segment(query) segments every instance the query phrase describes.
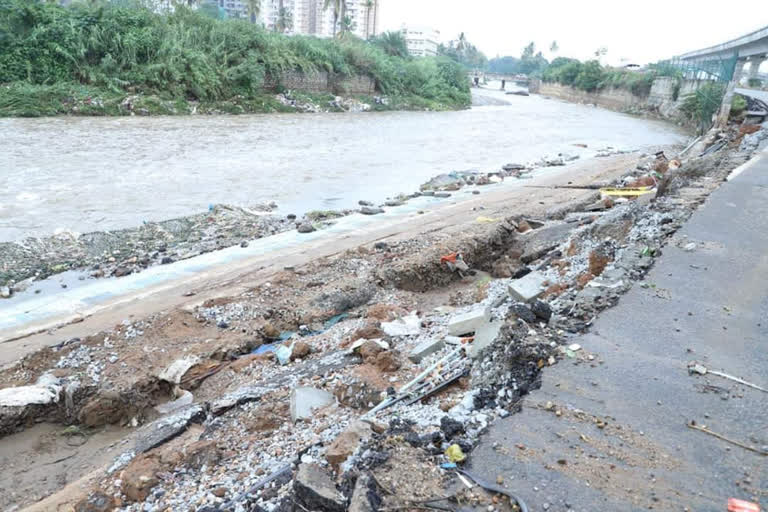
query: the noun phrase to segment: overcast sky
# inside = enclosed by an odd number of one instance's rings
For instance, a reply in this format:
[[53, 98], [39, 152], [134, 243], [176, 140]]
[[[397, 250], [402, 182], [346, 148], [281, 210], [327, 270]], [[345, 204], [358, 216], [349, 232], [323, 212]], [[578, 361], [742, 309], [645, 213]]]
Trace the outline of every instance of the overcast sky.
[[719, 3], [709, 0], [648, 0], [631, 2], [615, 0], [381, 0], [382, 30], [397, 29], [404, 23], [430, 26], [439, 30], [443, 41], [454, 39], [459, 32], [465, 32], [467, 38], [489, 57], [508, 55], [519, 56], [523, 47], [532, 40], [551, 60], [549, 48], [553, 40], [557, 40], [560, 50], [558, 55], [584, 59], [590, 57], [597, 48], [606, 47], [608, 51], [603, 61], [612, 64], [654, 62], [674, 55], [720, 43], [768, 25], [768, 0], [742, 0], [732, 3]]

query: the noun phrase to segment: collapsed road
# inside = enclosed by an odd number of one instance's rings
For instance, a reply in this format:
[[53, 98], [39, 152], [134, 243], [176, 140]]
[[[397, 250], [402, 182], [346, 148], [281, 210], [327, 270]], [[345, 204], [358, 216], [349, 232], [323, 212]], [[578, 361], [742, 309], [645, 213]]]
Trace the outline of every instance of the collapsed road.
[[[208, 296], [180, 299], [186, 289], [180, 285], [166, 293], [163, 312], [135, 302], [51, 332], [14, 341], [23, 356], [0, 374], [0, 434], [11, 447], [40, 424], [61, 426], [58, 438], [71, 440], [54, 460], [56, 471], [70, 473], [69, 481], [42, 483], [28, 476], [40, 462], [5, 453], [14, 466], [0, 477], [0, 507], [12, 510], [193, 510], [197, 512], [263, 510], [510, 510], [593, 510], [598, 503], [611, 509], [722, 510], [727, 496], [759, 502], [765, 490], [765, 407], [759, 390], [695, 373], [664, 357], [691, 348], [690, 361], [704, 348], [689, 341], [671, 350], [660, 332], [647, 327], [652, 343], [637, 335], [621, 342], [615, 322], [635, 318], [667, 330], [675, 282], [665, 286], [660, 272], [686, 264], [709, 268], [705, 251], [721, 249], [692, 225], [688, 240], [678, 230], [725, 178], [756, 151], [736, 128], [712, 135], [673, 165], [665, 155], [622, 155], [603, 174], [568, 179], [586, 187], [599, 180], [611, 190], [603, 194], [590, 188], [537, 190], [534, 200], [521, 201], [530, 191], [519, 189], [519, 204], [507, 198], [475, 199], [433, 213], [434, 217], [456, 214], [455, 222], [390, 232], [366, 242], [347, 240], [332, 248], [318, 244], [314, 258], [242, 279], [242, 268]], [[695, 414], [672, 399], [697, 388], [753, 409], [740, 419], [708, 421], [716, 411], [709, 396], [694, 397], [708, 410]], [[731, 371], [756, 385], [765, 384], [764, 359], [740, 359], [718, 360], [714, 351], [698, 363]], [[727, 459], [717, 475], [689, 469], [686, 456], [708, 449]], [[682, 454], [652, 430], [651, 402], [661, 402], [657, 424], [667, 433], [675, 420], [674, 442], [690, 446]], [[89, 465], [72, 446], [82, 442], [96, 453], [110, 452], [109, 462]], [[748, 451], [685, 425], [705, 426], [757, 449]], [[744, 205], [745, 215], [760, 216], [764, 197], [755, 191]], [[644, 386], [632, 382], [633, 371], [646, 382], [674, 368], [675, 377]], [[108, 436], [97, 446], [93, 437], [115, 426], [124, 430], [119, 440]], [[670, 174], [665, 194], [655, 198], [655, 182]], [[719, 138], [725, 141], [720, 150], [698, 157]], [[655, 300], [647, 314], [632, 301]], [[724, 475], [739, 486], [709, 484]], [[582, 391], [585, 381], [601, 395], [593, 397]], [[729, 205], [728, 183], [717, 198]], [[651, 360], [632, 344], [654, 352]], [[698, 461], [712, 465], [714, 454]]]

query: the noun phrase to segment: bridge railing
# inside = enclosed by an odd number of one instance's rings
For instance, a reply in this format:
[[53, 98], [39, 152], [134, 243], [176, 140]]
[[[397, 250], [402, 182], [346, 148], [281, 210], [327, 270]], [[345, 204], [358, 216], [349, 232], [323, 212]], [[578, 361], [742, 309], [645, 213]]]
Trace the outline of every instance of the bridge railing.
[[731, 57], [725, 58], [685, 59], [677, 57], [657, 63], [656, 67], [663, 72], [663, 74], [675, 75], [679, 74], [683, 79], [700, 80], [710, 80], [720, 82], [729, 82], [733, 79], [739, 54], [735, 53]]

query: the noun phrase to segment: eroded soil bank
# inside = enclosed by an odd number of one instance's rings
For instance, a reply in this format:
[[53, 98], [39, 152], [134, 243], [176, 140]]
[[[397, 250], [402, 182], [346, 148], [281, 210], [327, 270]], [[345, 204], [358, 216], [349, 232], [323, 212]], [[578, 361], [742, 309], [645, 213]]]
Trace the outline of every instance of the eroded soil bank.
[[[514, 489], [511, 482], [495, 481], [496, 491], [460, 490], [456, 473], [442, 468], [469, 458], [476, 441], [494, 420], [519, 411], [521, 398], [538, 388], [542, 371], [566, 358], [600, 365], [601, 357], [573, 344], [571, 337], [588, 329], [595, 317], [648, 271], [671, 236], [727, 174], [752, 153], [738, 150], [742, 136], [735, 130], [721, 134], [729, 147], [705, 156], [696, 147], [682, 158], [680, 168], [657, 156], [621, 155], [600, 171], [560, 179], [559, 185], [586, 187], [517, 190], [441, 210], [452, 217], [347, 247], [250, 281], [246, 291], [165, 309], [145, 303], [147, 314], [127, 317], [120, 324], [93, 334], [90, 321], [44, 335], [59, 338], [69, 329], [82, 328], [84, 333], [28, 355], [0, 374], [0, 430], [4, 443], [40, 424], [63, 439], [88, 439], [117, 456], [105, 464], [97, 458], [74, 469], [66, 467], [69, 444], [56, 448], [52, 468], [67, 475], [57, 486], [41, 485], [36, 495], [3, 494], [2, 508], [101, 510], [369, 510], [418, 508], [434, 497], [484, 510], [521, 510], [519, 502], [499, 491]], [[644, 194], [633, 199], [602, 197], [588, 186], [636, 184], [638, 180], [669, 182], [664, 195]], [[2, 472], [0, 487], [8, 488], [26, 472], [37, 474], [48, 461], [21, 458], [26, 445], [19, 442], [16, 471]], [[434, 393], [399, 396], [405, 385], [427, 369], [423, 389]], [[108, 424], [125, 429], [119, 443], [97, 437]], [[403, 399], [376, 414], [364, 416], [375, 404], [394, 396]], [[36, 498], [72, 481], [60, 491], [35, 504]]]

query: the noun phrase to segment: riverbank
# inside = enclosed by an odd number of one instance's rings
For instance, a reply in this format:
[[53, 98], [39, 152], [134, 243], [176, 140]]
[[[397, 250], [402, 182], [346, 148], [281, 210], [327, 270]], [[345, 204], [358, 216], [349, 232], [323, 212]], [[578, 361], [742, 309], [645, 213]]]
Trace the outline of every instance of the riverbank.
[[[560, 185], [620, 184], [649, 176], [648, 165], [658, 170], [656, 158], [625, 154], [603, 159], [599, 171], [591, 161], [572, 173], [534, 182], [548, 188], [500, 190], [436, 210], [382, 233], [383, 227], [357, 238], [328, 241], [333, 247], [321, 248], [318, 243], [296, 250], [305, 257], [299, 265], [286, 253], [264, 271], [253, 261], [249, 271], [223, 280], [237, 283], [237, 294], [215, 286], [171, 309], [151, 294], [109, 319], [106, 313], [71, 326], [8, 344], [9, 351], [44, 340], [63, 343], [31, 354], [0, 374], [6, 399], [13, 385], [59, 390], [61, 401], [3, 408], [3, 429], [7, 434], [37, 420], [78, 424], [76, 439], [88, 439], [107, 422], [125, 426], [125, 436], [114, 464], [74, 468], [65, 459], [45, 468], [53, 474], [63, 470], [78, 481], [29, 510], [47, 510], [79, 502], [130, 511], [146, 508], [188, 510], [190, 506], [235, 510], [256, 504], [268, 510], [297, 501], [310, 510], [317, 496], [325, 496], [336, 510], [345, 510], [352, 491], [368, 478], [373, 482], [367, 495], [399, 507], [455, 491], [453, 475], [438, 468], [449, 461], [443, 454], [451, 445], [454, 462], [472, 458], [475, 441], [496, 419], [518, 411], [521, 399], [540, 385], [542, 373], [569, 360], [598, 363], [601, 355], [573, 345], [573, 334], [587, 330], [598, 313], [610, 305], [654, 264], [672, 235], [725, 176], [749, 155], [726, 149], [700, 158], [698, 149], [685, 158], [666, 195], [654, 201], [605, 201], [589, 188], [556, 188]], [[454, 350], [452, 335], [475, 331], [489, 322], [497, 329], [489, 338], [477, 331], [473, 344], [489, 343], [479, 358], [461, 357], [454, 376], [467, 376], [412, 404], [409, 400], [377, 415], [369, 427], [355, 423], [369, 408]], [[543, 275], [547, 293], [530, 304], [508, 291], [522, 275]], [[278, 364], [277, 355], [250, 354], [255, 347], [290, 339], [287, 364]], [[6, 505], [29, 504], [36, 491], [34, 483], [2, 495]], [[508, 499], [477, 493], [466, 500], [503, 510], [513, 510]], [[476, 325], [453, 328], [458, 316], [486, 309], [488, 317]], [[153, 422], [160, 413], [152, 407], [177, 398], [181, 409]], [[513, 469], [505, 469], [498, 485], [514, 493]], [[307, 392], [325, 408], [301, 412]], [[452, 264], [451, 253], [461, 253], [468, 270]], [[25, 474], [32, 469], [19, 460], [14, 470]], [[169, 290], [166, 297], [180, 297], [183, 286]], [[338, 497], [331, 473], [340, 475]], [[39, 378], [54, 374], [56, 382]]]
[[191, 100], [184, 98], [169, 98], [149, 93], [131, 93], [78, 84], [36, 85], [20, 82], [9, 84], [0, 84], [0, 117], [90, 116], [94, 117], [117, 116], [232, 115], [267, 113], [319, 113], [409, 111], [445, 111], [469, 108], [469, 103], [463, 100], [456, 102], [446, 102], [415, 95], [348, 95], [339, 96], [329, 93], [316, 93], [299, 90], [289, 90], [279, 93], [261, 92], [251, 95], [237, 95], [227, 99], [211, 100]]
[[[356, 210], [316, 210], [300, 214], [278, 214], [274, 203], [249, 207], [225, 205], [211, 205], [208, 212], [159, 222], [145, 222], [138, 228], [80, 234], [67, 231], [48, 237], [30, 237], [18, 242], [0, 242], [0, 299], [7, 299], [24, 292], [41, 293], [40, 282], [56, 274], [79, 272], [78, 279], [120, 277], [136, 273], [155, 265], [167, 264], [196, 257], [202, 254], [239, 245], [244, 248], [252, 241], [294, 229], [306, 234], [329, 227], [338, 219], [352, 213], [375, 215], [403, 205], [409, 200], [424, 196], [439, 199], [447, 199], [460, 190], [474, 194], [482, 193], [483, 188], [510, 180], [529, 180], [537, 170], [564, 166], [579, 159], [576, 152], [546, 156], [533, 162], [504, 164], [501, 168], [490, 171], [456, 171], [439, 175], [422, 184], [418, 191], [389, 198], [377, 204], [361, 199]], [[596, 149], [595, 154], [603, 158], [629, 151], [609, 147]], [[70, 286], [63, 279], [61, 287]]]
[[218, 20], [180, 4], [164, 15], [142, 7], [111, 3], [98, 7], [82, 3], [65, 6], [54, 3], [29, 3], [22, 0], [10, 0], [0, 11], [0, 24], [5, 35], [0, 43], [0, 116], [88, 115], [92, 116], [208, 114], [304, 111], [306, 104], [318, 104], [318, 109], [335, 111], [348, 110], [344, 98], [371, 98], [371, 110], [402, 109], [439, 110], [467, 108], [470, 103], [469, 84], [464, 69], [456, 62], [443, 56], [420, 59], [386, 53], [375, 39], [368, 43], [349, 34], [333, 39], [277, 34], [243, 20]]

